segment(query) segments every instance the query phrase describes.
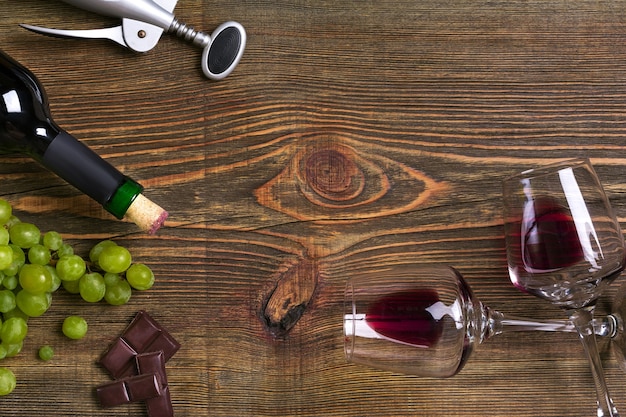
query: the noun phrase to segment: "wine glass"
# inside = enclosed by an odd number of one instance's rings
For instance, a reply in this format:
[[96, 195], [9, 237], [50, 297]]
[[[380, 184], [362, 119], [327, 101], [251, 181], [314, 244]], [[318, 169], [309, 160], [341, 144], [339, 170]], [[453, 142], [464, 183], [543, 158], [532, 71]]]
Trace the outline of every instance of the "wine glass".
[[554, 320], [540, 321], [509, 317], [482, 304], [473, 294], [470, 287], [459, 272], [452, 267], [435, 265], [417, 266], [409, 260], [400, 260], [396, 263], [351, 277], [347, 282], [345, 294], [344, 329], [344, 347], [347, 360], [352, 363], [370, 366], [375, 368], [420, 376], [444, 378], [453, 376], [461, 370], [476, 345], [493, 336], [511, 330], [573, 331], [573, 327], [568, 320]]
[[590, 364], [598, 398], [598, 416], [618, 416], [605, 382], [593, 328], [593, 311], [598, 296], [624, 270], [626, 253], [621, 230], [600, 182], [589, 160], [577, 159], [562, 162], [526, 171], [505, 180], [503, 187], [504, 194], [505, 234], [509, 275], [513, 284], [521, 290], [547, 300], [564, 309], [567, 315], [577, 329]]

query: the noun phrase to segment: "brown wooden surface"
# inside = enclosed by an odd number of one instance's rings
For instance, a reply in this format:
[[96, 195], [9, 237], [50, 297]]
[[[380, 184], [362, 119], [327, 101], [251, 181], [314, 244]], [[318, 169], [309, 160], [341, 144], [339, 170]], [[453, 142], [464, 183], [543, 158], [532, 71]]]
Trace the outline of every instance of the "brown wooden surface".
[[[34, 71], [47, 89], [55, 121], [147, 188], [145, 194], [169, 210], [171, 219], [155, 237], [143, 235], [132, 224], [115, 220], [94, 203], [25, 156], [0, 156], [0, 195], [10, 200], [21, 218], [60, 232], [83, 253], [98, 239], [114, 238], [155, 270], [158, 283], [123, 307], [93, 306], [61, 293], [46, 316], [32, 320], [26, 346], [18, 357], [2, 362], [14, 370], [20, 383], [12, 395], [0, 399], [0, 416], [95, 416], [146, 415], [140, 404], [105, 410], [98, 406], [93, 389], [109, 379], [95, 361], [140, 308], [150, 311], [183, 345], [167, 367], [176, 416], [595, 416], [593, 381], [575, 335], [533, 333], [501, 335], [480, 345], [461, 374], [449, 380], [422, 379], [346, 364], [343, 355], [341, 328], [343, 286], [350, 273], [408, 255], [417, 262], [456, 265], [485, 304], [507, 313], [538, 318], [561, 317], [561, 311], [512, 287], [507, 278], [502, 228], [500, 182], [505, 175], [560, 159], [586, 155], [592, 159], [622, 222], [626, 221], [625, 169], [626, 157], [626, 12], [622, 2], [573, 0], [499, 1], [428, 0], [418, 1], [233, 1], [179, 0], [176, 17], [208, 33], [225, 20], [238, 20], [248, 29], [249, 43], [240, 65], [227, 80], [208, 82], [199, 70], [200, 50], [166, 35], [150, 53], [135, 54], [107, 41], [54, 39], [23, 31], [17, 23], [86, 30], [118, 23], [54, 0], [0, 0], [0, 48]], [[604, 340], [601, 347], [608, 383], [619, 408], [626, 410], [626, 378]], [[59, 333], [59, 322], [67, 314], [82, 314], [92, 326], [86, 339], [69, 343]], [[36, 348], [44, 342], [54, 345], [57, 357], [45, 364], [36, 360]], [[599, 311], [607, 311], [611, 293], [600, 301]]]

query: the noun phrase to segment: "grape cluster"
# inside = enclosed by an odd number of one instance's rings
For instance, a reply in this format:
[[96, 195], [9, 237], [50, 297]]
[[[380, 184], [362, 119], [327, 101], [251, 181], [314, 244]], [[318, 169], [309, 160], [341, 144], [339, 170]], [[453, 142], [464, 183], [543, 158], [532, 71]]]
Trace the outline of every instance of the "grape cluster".
[[[87, 261], [73, 252], [73, 247], [64, 242], [60, 234], [54, 231], [43, 233], [33, 224], [21, 221], [13, 214], [11, 204], [0, 198], [0, 359], [17, 355], [21, 351], [28, 329], [28, 318], [42, 316], [50, 307], [53, 293], [61, 287], [69, 293], [78, 294], [85, 301], [95, 303], [103, 300], [111, 305], [123, 305], [129, 301], [133, 290], [146, 290], [152, 287], [155, 275], [149, 267], [141, 263], [133, 263], [131, 254], [127, 249], [110, 240], [101, 241], [91, 248]], [[87, 323], [79, 316], [69, 316], [63, 323], [63, 333], [70, 339], [81, 339], [87, 331]], [[15, 386], [15, 377], [7, 368], [0, 368], [0, 396], [10, 393]], [[50, 352], [43, 356], [51, 356]]]

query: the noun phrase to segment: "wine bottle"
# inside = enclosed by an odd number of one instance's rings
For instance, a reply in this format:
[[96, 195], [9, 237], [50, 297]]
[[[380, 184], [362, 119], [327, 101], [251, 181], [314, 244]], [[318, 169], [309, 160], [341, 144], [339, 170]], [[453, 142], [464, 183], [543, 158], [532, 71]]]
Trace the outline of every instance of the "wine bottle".
[[58, 126], [51, 117], [48, 101], [44, 88], [31, 71], [0, 50], [0, 152], [24, 154], [30, 156], [73, 186], [99, 203], [110, 213], [119, 219], [126, 218], [132, 221], [142, 229], [152, 234], [159, 229], [167, 217], [168, 213], [143, 195], [143, 186], [120, 172], [81, 142]]

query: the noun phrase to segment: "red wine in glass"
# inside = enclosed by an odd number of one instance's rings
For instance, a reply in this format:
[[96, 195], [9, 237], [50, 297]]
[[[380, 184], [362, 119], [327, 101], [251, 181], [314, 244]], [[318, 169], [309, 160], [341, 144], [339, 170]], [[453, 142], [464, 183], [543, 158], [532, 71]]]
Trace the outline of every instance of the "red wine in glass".
[[[509, 269], [512, 283], [523, 291], [542, 296], [546, 296], [545, 287], [550, 287], [554, 284], [551, 273], [577, 264], [584, 260], [585, 255], [575, 222], [568, 208], [559, 203], [552, 197], [542, 196], [526, 202], [523, 211], [518, 220], [511, 222], [507, 225], [510, 231], [507, 237], [507, 242], [509, 257]], [[546, 276], [545, 280], [538, 277], [543, 274]]]
[[417, 289], [408, 291], [393, 293], [380, 298], [370, 306], [365, 315], [365, 320], [370, 327], [380, 335], [398, 342], [415, 346], [428, 348], [436, 344], [440, 338], [443, 331], [443, 321], [437, 317], [439, 297], [435, 290], [425, 289]]
[[573, 265], [583, 260], [584, 254], [576, 226], [573, 219], [568, 210], [549, 197], [543, 197], [527, 202], [528, 206], [524, 213], [521, 228], [522, 232], [521, 251], [524, 268], [530, 272], [538, 272], [555, 270]]

